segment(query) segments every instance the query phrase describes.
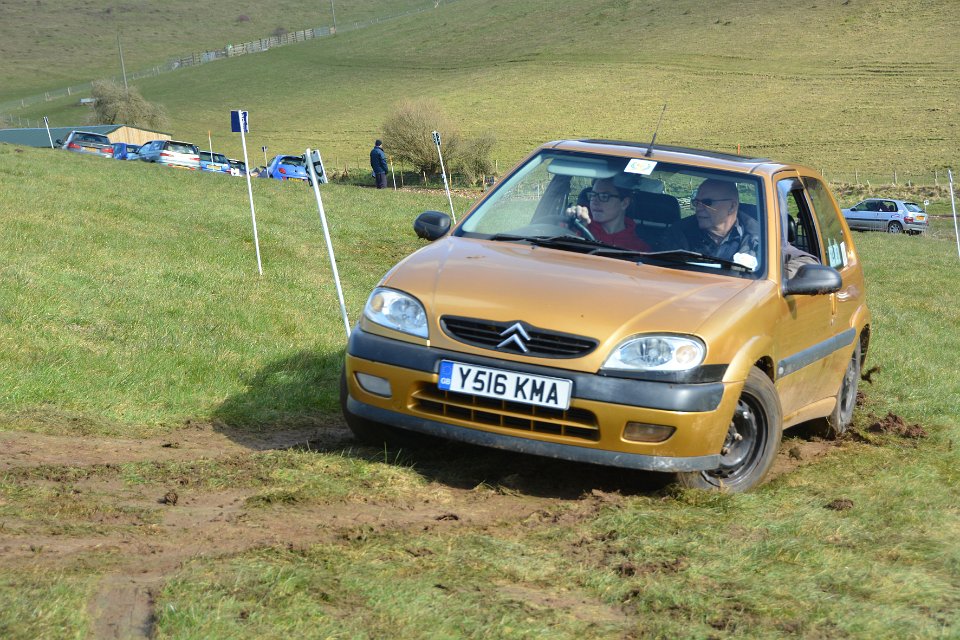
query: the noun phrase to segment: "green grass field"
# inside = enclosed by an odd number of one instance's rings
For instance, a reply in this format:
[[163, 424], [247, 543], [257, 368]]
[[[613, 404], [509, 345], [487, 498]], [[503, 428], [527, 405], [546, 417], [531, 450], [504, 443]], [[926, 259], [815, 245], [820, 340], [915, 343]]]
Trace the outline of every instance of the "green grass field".
[[[336, 388], [346, 339], [313, 193], [302, 185], [253, 180], [264, 276], [257, 271], [245, 180], [0, 144], [0, 603], [0, 637], [13, 639], [111, 637], [192, 638], [806, 638], [954, 638], [960, 636], [960, 342], [957, 330], [960, 262], [943, 168], [956, 165], [959, 84], [955, 7], [950, 0], [852, 0], [796, 6], [753, 0], [700, 3], [689, 0], [460, 0], [410, 18], [138, 82], [144, 96], [167, 107], [174, 136], [201, 142], [211, 130], [217, 148], [240, 156], [239, 141], [227, 132], [229, 109], [250, 110], [252, 164], [263, 144], [279, 154], [318, 146], [333, 169], [365, 167], [367, 151], [395, 99], [426, 96], [438, 99], [468, 133], [493, 130], [501, 172], [538, 143], [554, 138], [590, 136], [648, 140], [664, 102], [669, 106], [657, 141], [767, 155], [820, 167], [835, 181], [873, 184], [836, 184], [842, 205], [879, 193], [931, 200], [932, 228], [925, 237], [854, 234], [866, 271], [874, 331], [854, 437], [832, 444], [788, 431], [780, 459], [786, 470], [747, 496], [706, 494], [665, 485], [665, 479], [446, 444], [430, 450], [380, 451], [356, 446], [340, 419]], [[90, 0], [84, 4], [0, 4], [1, 101], [113, 72], [117, 28], [123, 29], [128, 69], [194, 49], [327, 22], [328, 3], [199, 5], [172, 0], [154, 8]], [[383, 190], [343, 183], [322, 188], [351, 323], [385, 270], [423, 244], [411, 231], [418, 212], [448, 207], [442, 191]], [[338, 24], [429, 5], [418, 0], [335, 0]], [[83, 116], [82, 110], [62, 100], [26, 110], [22, 116], [67, 126]], [[888, 413], [924, 430], [924, 438], [870, 431]], [[73, 20], [92, 36], [79, 40], [58, 27]], [[453, 200], [459, 218], [477, 195], [466, 191]], [[926, 183], [936, 168], [941, 187], [906, 187], [906, 180]], [[142, 34], [167, 33], [169, 48]]]
[[[405, 98], [433, 97], [457, 120], [466, 134], [493, 131], [499, 142], [494, 155], [502, 172], [537, 144], [551, 139], [589, 136], [649, 141], [664, 102], [668, 107], [658, 139], [664, 143], [774, 156], [821, 168], [833, 179], [853, 182], [855, 177], [891, 183], [895, 169], [899, 180], [928, 183], [956, 163], [960, 49], [952, 0], [859, 0], [798, 7], [761, 0], [702, 3], [691, 0], [531, 0], [518, 3], [462, 0], [416, 15], [338, 36], [239, 57], [136, 82], [145, 97], [167, 108], [173, 137], [205, 145], [210, 130], [216, 148], [238, 157], [240, 140], [229, 132], [228, 111], [242, 107], [251, 113], [250, 151], [266, 146], [278, 154], [318, 147], [337, 168], [367, 166], [366, 154], [395, 102]], [[110, 70], [107, 51], [116, 48], [113, 28], [105, 36], [78, 47], [68, 66], [61, 65], [56, 48], [25, 44], [30, 63], [3, 62], [5, 85], [30, 95], [50, 81], [34, 65], [67, 70], [84, 80]], [[87, 114], [75, 97], [29, 107], [18, 114], [36, 121], [46, 114], [57, 127], [81, 123]], [[425, 3], [338, 1], [338, 13], [388, 14]], [[4, 32], [42, 21], [47, 4], [3, 23]], [[166, 3], [172, 25], [184, 25], [195, 10], [193, 3]], [[175, 54], [190, 42], [206, 42], [191, 21], [168, 51]], [[99, 51], [88, 75], [75, 68], [90, 50]], [[301, 9], [282, 14], [285, 20], [313, 24]], [[268, 17], [259, 17], [242, 29], [274, 28]], [[231, 30], [210, 36], [222, 45]], [[223, 21], [235, 19], [233, 8]]]
[[[960, 295], [952, 220], [937, 217], [928, 237], [856, 234], [865, 264], [875, 328], [868, 365], [878, 367], [855, 420], [863, 435], [743, 496], [685, 493], [640, 476], [451, 445], [434, 451], [376, 452], [341, 443], [167, 462], [127, 459], [118, 451], [113, 465], [69, 461], [0, 471], [0, 538], [31, 561], [0, 562], [1, 632], [8, 638], [81, 637], [97, 633], [95, 606], [111, 576], [136, 558], [145, 573], [158, 561], [110, 546], [131, 538], [161, 551], [177, 530], [157, 501], [130, 496], [160, 495], [171, 486], [194, 501], [238, 499], [254, 540], [214, 537], [207, 552], [189, 552], [210, 525], [207, 516], [179, 533], [188, 552], [152, 583], [156, 638], [266, 638], [293, 634], [333, 638], [764, 637], [948, 638], [957, 635], [960, 580], [959, 448], [960, 346], [954, 323]], [[106, 442], [176, 442], [204, 423], [234, 439], [339, 423], [336, 389], [345, 336], [312, 193], [301, 185], [254, 180], [264, 276], [257, 275], [244, 180], [64, 154], [3, 146], [0, 155], [3, 276], [0, 280], [0, 400], [2, 429], [56, 439], [71, 436]], [[323, 191], [351, 320], [385, 269], [420, 245], [409, 225], [418, 211], [445, 206], [443, 192], [397, 192], [330, 184]], [[922, 426], [929, 436], [916, 440], [867, 432], [867, 425], [889, 412]], [[71, 555], [65, 541], [101, 540], [86, 554]], [[848, 511], [824, 508], [836, 499], [851, 500]], [[462, 214], [470, 200], [459, 198], [454, 205]]]

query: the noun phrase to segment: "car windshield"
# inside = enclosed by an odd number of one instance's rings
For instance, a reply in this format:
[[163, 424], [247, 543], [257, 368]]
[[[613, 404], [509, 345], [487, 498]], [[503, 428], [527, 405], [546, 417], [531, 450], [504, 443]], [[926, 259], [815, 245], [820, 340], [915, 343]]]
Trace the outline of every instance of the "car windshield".
[[920, 213], [924, 212], [923, 208], [917, 204], [912, 202], [904, 202], [907, 211], [915, 213]]
[[281, 164], [289, 166], [300, 167], [305, 167], [305, 164], [303, 158], [298, 156], [286, 156], [281, 159]]
[[[759, 177], [696, 166], [657, 162], [650, 160], [544, 149], [507, 177], [463, 222], [454, 235], [504, 242], [517, 242], [680, 269], [708, 271], [743, 277], [760, 277], [766, 270], [766, 214]], [[710, 232], [727, 229], [722, 241]]]

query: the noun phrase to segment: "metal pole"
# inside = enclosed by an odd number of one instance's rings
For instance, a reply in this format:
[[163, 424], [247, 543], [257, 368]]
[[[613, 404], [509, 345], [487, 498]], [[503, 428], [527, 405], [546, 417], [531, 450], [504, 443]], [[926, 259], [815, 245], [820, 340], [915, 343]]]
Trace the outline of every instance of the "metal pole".
[[306, 163], [310, 174], [312, 185], [317, 203], [319, 215], [327, 248], [336, 287], [343, 320], [347, 338], [351, 335], [350, 327], [334, 252], [329, 232], [318, 184], [319, 181], [315, 171], [313, 163], [309, 160], [311, 157], [311, 149], [307, 148], [304, 157], [308, 159]]
[[123, 78], [125, 90], [125, 92], [128, 92], [128, 88], [124, 62], [120, 37], [120, 33], [118, 30], [117, 40]]
[[43, 121], [47, 131], [51, 149], [54, 149], [54, 145], [50, 131], [49, 126], [48, 117], [44, 115]]
[[960, 257], [960, 232], [958, 232], [958, 228], [956, 206], [954, 192], [954, 187], [952, 171], [948, 169], [949, 185], [951, 198], [951, 202], [954, 221], [955, 229], [955, 236], [957, 240], [958, 253], [958, 257]]
[[336, 20], [335, 13], [334, 0], [330, 0], [332, 17], [333, 24], [333, 28], [334, 34], [336, 31]]
[[452, 222], [456, 225], [456, 220], [449, 186], [446, 175], [442, 156], [440, 139], [440, 135], [436, 130], [433, 133], [435, 144], [437, 148], [441, 166], [441, 171], [446, 192], [447, 195], [451, 213]]
[[[252, 185], [249, 171], [247, 171], [246, 176], [253, 226], [256, 254], [259, 274], [262, 276], [262, 267], [255, 214], [254, 204], [252, 192]], [[249, 167], [249, 163], [246, 144], [243, 122], [241, 122], [240, 130], [244, 155], [245, 166]]]
[[391, 172], [393, 183], [394, 189], [396, 192], [397, 188], [396, 179], [393, 163], [391, 159], [390, 164]]

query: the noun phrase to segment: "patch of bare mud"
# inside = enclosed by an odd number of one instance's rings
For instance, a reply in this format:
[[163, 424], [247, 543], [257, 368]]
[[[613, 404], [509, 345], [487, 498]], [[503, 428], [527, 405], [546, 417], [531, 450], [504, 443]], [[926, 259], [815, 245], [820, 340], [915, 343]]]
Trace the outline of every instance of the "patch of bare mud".
[[16, 467], [47, 465], [81, 466], [146, 461], [183, 461], [204, 458], [216, 458], [245, 452], [289, 448], [297, 446], [319, 448], [349, 442], [349, 435], [342, 426], [319, 427], [315, 426], [265, 431], [261, 433], [228, 433], [209, 424], [191, 423], [186, 427], [159, 438], [137, 439], [126, 439], [91, 436], [60, 436], [18, 431], [0, 431], [0, 471]]
[[775, 461], [767, 476], [767, 481], [782, 475], [789, 473], [802, 466], [810, 464], [827, 455], [842, 444], [838, 441], [826, 440], [819, 438], [806, 439], [798, 438], [791, 438], [783, 440]]

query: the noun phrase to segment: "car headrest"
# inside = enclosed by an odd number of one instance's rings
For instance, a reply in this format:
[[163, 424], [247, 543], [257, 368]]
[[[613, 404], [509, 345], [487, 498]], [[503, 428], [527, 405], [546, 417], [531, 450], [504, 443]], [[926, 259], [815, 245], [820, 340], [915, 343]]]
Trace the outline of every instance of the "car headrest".
[[666, 194], [643, 191], [634, 191], [631, 195], [631, 203], [627, 214], [640, 224], [651, 224], [661, 226], [668, 226], [680, 222], [680, 207], [677, 198]]
[[797, 234], [797, 225], [796, 221], [793, 217], [787, 216], [788, 221], [787, 228], [788, 226], [787, 235], [787, 241], [792, 244], [795, 243]]
[[580, 192], [577, 199], [577, 206], [589, 206], [589, 200], [588, 195], [591, 190], [591, 187], [584, 187]]

